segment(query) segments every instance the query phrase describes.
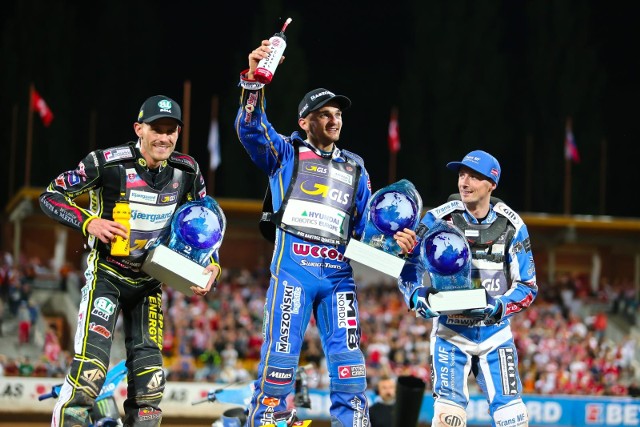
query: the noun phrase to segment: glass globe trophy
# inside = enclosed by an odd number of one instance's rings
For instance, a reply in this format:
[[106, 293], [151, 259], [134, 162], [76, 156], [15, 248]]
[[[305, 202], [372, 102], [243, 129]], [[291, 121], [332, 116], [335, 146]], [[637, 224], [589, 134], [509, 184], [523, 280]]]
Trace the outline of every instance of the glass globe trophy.
[[405, 261], [399, 257], [401, 249], [393, 237], [396, 232], [408, 228], [414, 230], [419, 223], [422, 207], [422, 200], [414, 185], [410, 181], [403, 179], [377, 191], [372, 195], [365, 211], [366, 224], [361, 239], [350, 239], [345, 252], [347, 258], [396, 278], [398, 278], [404, 265]]
[[476, 288], [471, 278], [471, 250], [468, 242], [461, 230], [457, 227], [440, 219], [427, 218], [426, 222], [429, 228], [419, 244], [421, 262], [427, 270], [432, 287], [438, 290], [438, 293], [429, 295], [429, 302], [432, 309], [443, 314], [455, 314], [466, 310], [484, 307], [487, 305], [485, 288]]
[[149, 253], [142, 267], [143, 271], [160, 281], [188, 295], [192, 294], [189, 287], [194, 286], [205, 288], [210, 278], [210, 274], [203, 274], [204, 267], [208, 266], [211, 262], [211, 256], [220, 248], [226, 228], [226, 217], [216, 201], [209, 195], [204, 198], [181, 205], [172, 216], [170, 234], [166, 244], [158, 243]]

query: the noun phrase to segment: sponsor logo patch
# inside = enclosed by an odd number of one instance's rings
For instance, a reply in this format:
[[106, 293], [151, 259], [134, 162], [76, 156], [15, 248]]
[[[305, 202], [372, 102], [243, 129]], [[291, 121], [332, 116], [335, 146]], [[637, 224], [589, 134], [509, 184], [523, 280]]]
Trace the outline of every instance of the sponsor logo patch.
[[271, 384], [280, 385], [284, 385], [289, 384], [293, 381], [294, 377], [294, 372], [293, 368], [284, 368], [272, 366], [267, 368], [267, 372], [266, 374], [265, 381]]
[[338, 367], [338, 371], [339, 379], [344, 379], [358, 377], [366, 377], [366, 369], [364, 364], [359, 364], [357, 365], [343, 365]]
[[509, 396], [518, 394], [517, 384], [516, 365], [516, 360], [515, 349], [508, 347], [498, 349], [500, 371], [503, 395]]

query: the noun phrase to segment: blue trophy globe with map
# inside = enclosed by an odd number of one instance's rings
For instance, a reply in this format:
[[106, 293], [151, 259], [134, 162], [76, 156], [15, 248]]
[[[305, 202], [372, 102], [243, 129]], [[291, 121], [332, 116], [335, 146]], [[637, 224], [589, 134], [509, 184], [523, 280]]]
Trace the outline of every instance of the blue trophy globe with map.
[[206, 287], [209, 280], [210, 274], [203, 274], [204, 268], [210, 264], [212, 255], [218, 250], [221, 245], [226, 228], [226, 217], [216, 201], [209, 195], [204, 198], [186, 203], [179, 207], [173, 215], [170, 226], [171, 231], [166, 244], [157, 244], [149, 253], [142, 267], [143, 271], [160, 281], [189, 295], [193, 286]]
[[404, 193], [397, 191], [389, 191], [380, 194], [372, 201], [370, 210], [371, 216], [371, 221], [379, 231], [387, 235], [392, 235], [399, 230], [406, 228], [410, 228], [414, 226], [418, 215], [420, 214], [418, 204]]
[[429, 296], [429, 303], [435, 311], [445, 314], [459, 313], [468, 309], [484, 307], [486, 303], [486, 291], [482, 288], [476, 289], [471, 277], [472, 256], [469, 244], [462, 231], [457, 227], [441, 219], [433, 219], [425, 221], [430, 227], [420, 242], [420, 260], [427, 271], [432, 287], [440, 292]]
[[172, 231], [169, 239], [168, 248], [181, 253], [196, 262], [204, 266], [208, 265], [211, 254], [220, 247], [225, 227], [225, 219], [215, 200], [208, 196], [202, 199], [182, 205], [175, 213], [172, 219], [171, 227]]
[[396, 232], [408, 228], [414, 230], [418, 224], [422, 209], [422, 200], [414, 185], [410, 181], [403, 179], [375, 192], [371, 197], [364, 215], [367, 220], [360, 240], [351, 239], [344, 254], [348, 258], [397, 278], [404, 264], [404, 260], [398, 258], [402, 250], [393, 237]]
[[470, 274], [471, 254], [469, 245], [463, 234], [457, 227], [441, 220], [436, 220], [425, 236], [420, 246], [421, 259], [427, 269], [432, 275], [432, 286], [439, 290], [449, 290], [470, 289], [472, 285]]

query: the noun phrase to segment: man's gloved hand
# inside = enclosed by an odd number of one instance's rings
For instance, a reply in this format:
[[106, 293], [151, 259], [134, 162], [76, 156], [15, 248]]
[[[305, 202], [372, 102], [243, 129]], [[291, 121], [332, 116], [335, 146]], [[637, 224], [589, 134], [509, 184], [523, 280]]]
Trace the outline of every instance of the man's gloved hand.
[[487, 294], [487, 304], [484, 308], [480, 308], [468, 310], [463, 311], [461, 314], [465, 316], [473, 318], [478, 321], [485, 321], [489, 320], [496, 323], [500, 321], [502, 318], [504, 310], [503, 303], [500, 298], [494, 298]]
[[429, 295], [438, 293], [438, 290], [432, 287], [419, 287], [413, 294], [411, 298], [411, 309], [415, 311], [420, 317], [427, 319], [440, 316], [439, 312], [432, 310], [429, 304], [428, 299]]

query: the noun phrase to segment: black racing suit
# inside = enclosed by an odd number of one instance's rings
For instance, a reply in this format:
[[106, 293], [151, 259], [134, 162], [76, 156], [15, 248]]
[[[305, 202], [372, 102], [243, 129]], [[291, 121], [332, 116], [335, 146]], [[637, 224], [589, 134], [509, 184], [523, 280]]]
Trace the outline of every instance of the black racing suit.
[[[122, 312], [127, 357], [128, 381], [128, 396], [124, 403], [125, 415], [124, 424], [134, 426], [158, 426], [163, 415], [159, 407], [165, 384], [161, 355], [163, 326], [162, 296], [161, 283], [139, 270], [149, 250], [157, 240], [164, 241], [170, 231], [170, 220], [177, 207], [187, 201], [201, 199], [206, 195], [205, 184], [197, 162], [190, 156], [175, 152], [154, 171], [149, 171], [139, 149], [139, 144], [132, 142], [124, 145], [91, 152], [79, 164], [76, 169], [64, 172], [52, 181], [40, 198], [40, 205], [45, 214], [63, 224], [87, 234], [88, 222], [97, 217], [111, 220], [115, 202], [124, 192], [131, 208], [130, 256], [116, 257], [110, 255], [110, 244], [105, 244], [94, 236], [88, 236], [88, 243], [91, 250], [85, 275], [86, 283], [82, 290], [74, 344], [74, 357], [53, 413], [52, 426], [89, 425], [89, 412], [104, 382], [109, 363], [113, 335], [118, 315]], [[88, 209], [78, 206], [72, 199], [90, 191], [90, 205]]]

